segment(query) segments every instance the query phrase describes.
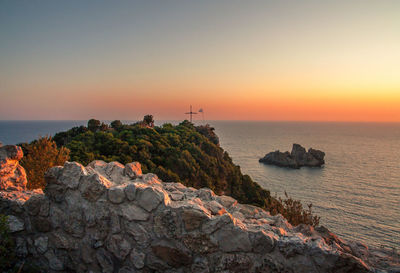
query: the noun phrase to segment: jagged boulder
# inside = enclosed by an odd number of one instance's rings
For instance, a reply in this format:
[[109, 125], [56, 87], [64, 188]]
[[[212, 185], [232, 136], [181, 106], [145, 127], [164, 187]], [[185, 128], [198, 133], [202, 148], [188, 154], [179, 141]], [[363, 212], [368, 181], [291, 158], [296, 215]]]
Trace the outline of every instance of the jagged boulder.
[[291, 154], [287, 151], [283, 153], [278, 150], [267, 154], [262, 158], [258, 161], [266, 164], [280, 166], [280, 167], [299, 168], [304, 166], [309, 167], [320, 167], [325, 164], [324, 157], [325, 157], [325, 153], [319, 150], [314, 149], [310, 148], [307, 153], [305, 148], [298, 144], [293, 144]]
[[141, 174], [140, 165], [136, 164], [124, 166], [116, 162], [108, 163], [97, 161], [85, 167], [75, 162], [66, 162], [63, 167], [55, 167], [47, 171], [45, 178], [47, 183], [44, 192], [18, 191], [18, 195], [0, 193], [0, 213], [7, 214], [11, 232], [16, 242], [16, 254], [24, 261], [38, 265], [43, 272], [268, 272], [372, 272], [379, 268], [380, 272], [387, 272], [397, 264], [393, 257], [382, 251], [376, 252], [361, 244], [342, 240], [325, 228], [321, 227], [317, 229], [305, 225], [293, 227], [280, 215], [273, 216], [262, 209], [251, 205], [240, 204], [233, 198], [226, 196], [218, 196], [208, 189], [196, 189], [177, 183], [164, 183], [153, 174]]
[[23, 156], [23, 152], [21, 147], [10, 145], [0, 146], [0, 191], [22, 191], [26, 190], [27, 181], [26, 177], [26, 173], [23, 167], [19, 163]]

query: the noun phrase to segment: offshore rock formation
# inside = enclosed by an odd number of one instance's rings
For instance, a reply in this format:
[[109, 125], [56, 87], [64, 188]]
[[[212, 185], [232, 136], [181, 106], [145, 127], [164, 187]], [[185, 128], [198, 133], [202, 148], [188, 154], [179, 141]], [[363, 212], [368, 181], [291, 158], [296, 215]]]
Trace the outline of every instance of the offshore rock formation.
[[64, 166], [51, 168], [45, 175], [47, 185], [44, 192], [16, 191], [11, 188], [7, 191], [0, 191], [0, 213], [8, 215], [9, 226], [16, 243], [16, 252], [22, 261], [37, 264], [45, 272], [205, 272], [379, 272], [387, 272], [396, 265], [394, 259], [382, 250], [372, 250], [363, 244], [344, 241], [322, 227], [315, 229], [309, 226], [292, 227], [281, 215], [272, 216], [267, 212], [255, 206], [239, 204], [233, 198], [226, 196], [217, 196], [210, 190], [205, 188], [197, 190], [178, 183], [163, 183], [153, 174], [142, 174], [139, 163], [122, 164], [115, 162], [94, 161], [86, 167], [74, 162], [66, 162]]
[[321, 151], [310, 148], [307, 153], [304, 147], [298, 144], [293, 144], [291, 154], [287, 151], [283, 153], [278, 150], [267, 154], [262, 158], [258, 161], [267, 164], [279, 166], [281, 167], [298, 168], [305, 166], [310, 167], [320, 167], [325, 164], [324, 157], [325, 157], [325, 153]]

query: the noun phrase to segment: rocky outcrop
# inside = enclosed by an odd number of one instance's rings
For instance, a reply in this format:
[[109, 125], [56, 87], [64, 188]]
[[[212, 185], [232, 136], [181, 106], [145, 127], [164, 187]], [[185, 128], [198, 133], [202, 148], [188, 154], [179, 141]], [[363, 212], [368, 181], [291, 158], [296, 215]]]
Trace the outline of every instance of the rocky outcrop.
[[16, 253], [22, 261], [36, 264], [45, 272], [235, 272], [374, 272], [379, 268], [384, 273], [395, 266], [395, 261], [383, 251], [373, 250], [362, 244], [344, 241], [322, 227], [315, 229], [309, 226], [292, 227], [280, 214], [274, 216], [255, 206], [240, 204], [230, 196], [217, 196], [209, 189], [196, 189], [177, 183], [163, 183], [153, 174], [142, 174], [139, 163], [123, 165], [116, 162], [107, 163], [95, 160], [86, 167], [74, 162], [66, 162], [63, 167], [54, 167], [47, 172], [45, 177], [47, 184], [44, 192], [18, 191], [27, 198], [14, 198], [10, 191], [0, 196], [0, 212], [8, 215], [9, 226], [16, 243]]
[[325, 157], [325, 153], [321, 151], [310, 148], [307, 153], [305, 148], [298, 144], [293, 144], [291, 154], [287, 151], [283, 153], [278, 150], [267, 154], [262, 158], [258, 161], [266, 164], [280, 166], [280, 167], [299, 168], [304, 166], [309, 167], [320, 167], [325, 164], [324, 157]]
[[25, 171], [23, 167], [19, 163], [23, 156], [22, 148], [12, 145], [0, 146], [0, 191], [22, 191], [26, 190], [27, 180]]

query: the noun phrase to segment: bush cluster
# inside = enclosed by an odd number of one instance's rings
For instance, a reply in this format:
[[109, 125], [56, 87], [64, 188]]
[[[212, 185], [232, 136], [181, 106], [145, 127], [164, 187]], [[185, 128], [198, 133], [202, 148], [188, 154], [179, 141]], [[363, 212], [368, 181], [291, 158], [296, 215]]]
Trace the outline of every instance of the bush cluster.
[[24, 152], [24, 156], [20, 163], [25, 168], [27, 176], [28, 183], [27, 184], [28, 189], [44, 188], [45, 184], [44, 177], [45, 172], [50, 168], [55, 166], [62, 165], [69, 159], [69, 151], [66, 147], [62, 147], [58, 148], [55, 142], [49, 136], [45, 136], [33, 141], [29, 144], [26, 143], [20, 144]]

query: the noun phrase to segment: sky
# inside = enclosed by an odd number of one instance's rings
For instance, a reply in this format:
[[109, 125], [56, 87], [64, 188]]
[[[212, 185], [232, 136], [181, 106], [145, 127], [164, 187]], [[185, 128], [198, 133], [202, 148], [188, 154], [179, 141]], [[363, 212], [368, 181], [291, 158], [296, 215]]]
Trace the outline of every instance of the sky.
[[159, 120], [182, 120], [192, 104], [195, 111], [203, 107], [205, 120], [271, 120], [400, 122], [400, 1], [373, 1], [369, 0], [349, 1], [259, 1], [227, 0], [179, 1], [172, 0], [148, 1], [28, 1], [0, 0], [0, 120], [85, 120], [91, 118], [106, 120], [136, 120], [149, 113]]

